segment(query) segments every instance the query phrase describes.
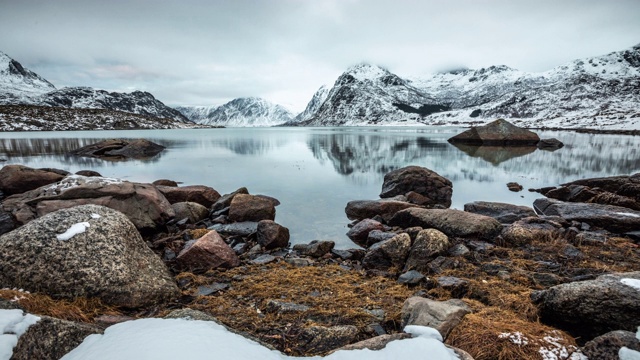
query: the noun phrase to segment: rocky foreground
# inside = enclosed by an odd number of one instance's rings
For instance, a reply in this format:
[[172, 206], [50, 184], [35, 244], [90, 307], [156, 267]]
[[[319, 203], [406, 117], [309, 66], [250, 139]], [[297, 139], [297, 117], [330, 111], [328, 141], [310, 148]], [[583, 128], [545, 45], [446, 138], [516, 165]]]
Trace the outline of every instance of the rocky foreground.
[[338, 349], [379, 348], [412, 335], [401, 332], [406, 325], [423, 325], [438, 329], [446, 343], [465, 359], [617, 359], [621, 348], [640, 350], [640, 343], [634, 333], [640, 324], [640, 174], [579, 181], [539, 190], [549, 197], [537, 200], [533, 208], [500, 203], [476, 202], [465, 205], [464, 211], [449, 208], [453, 189], [449, 180], [426, 168], [408, 167], [386, 174], [379, 200], [355, 200], [346, 204], [346, 215], [354, 221], [348, 235], [360, 248], [337, 250], [329, 239], [291, 245], [288, 229], [274, 222], [278, 199], [251, 193], [244, 187], [223, 196], [209, 186], [179, 186], [169, 179], [147, 184], [102, 177], [90, 171], [73, 174], [54, 169], [35, 169], [9, 164], [0, 169], [0, 187], [5, 197], [0, 205], [0, 309], [21, 308], [42, 318], [18, 339], [13, 359], [58, 359], [78, 345], [89, 334], [103, 332], [106, 327], [127, 320], [150, 317], [178, 317], [213, 321], [290, 355], [326, 354]]

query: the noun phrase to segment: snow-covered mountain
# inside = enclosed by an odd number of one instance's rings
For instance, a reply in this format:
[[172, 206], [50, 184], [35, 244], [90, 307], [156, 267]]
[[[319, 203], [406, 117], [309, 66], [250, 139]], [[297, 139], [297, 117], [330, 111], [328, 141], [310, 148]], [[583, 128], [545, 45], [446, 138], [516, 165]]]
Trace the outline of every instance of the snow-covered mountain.
[[253, 97], [238, 98], [218, 107], [177, 107], [176, 109], [180, 111], [190, 120], [200, 124], [236, 127], [247, 127], [270, 126], [278, 125], [289, 122], [293, 119], [293, 114], [288, 110], [282, 106], [267, 101], [261, 98]]
[[190, 121], [178, 111], [167, 106], [147, 92], [136, 91], [129, 93], [108, 92], [103, 90], [97, 90], [87, 87], [70, 87], [57, 89], [49, 82], [35, 73], [25, 68], [19, 63], [0, 51], [0, 105], [24, 105], [47, 106], [80, 109], [101, 109], [125, 112], [152, 117], [172, 119], [179, 122], [186, 123]]
[[350, 68], [338, 78], [323, 104], [318, 107], [315, 97], [308, 105], [318, 109], [313, 114], [306, 113], [301, 124], [314, 126], [396, 124], [411, 124], [464, 125], [487, 121], [502, 117], [522, 126], [533, 127], [572, 127], [640, 129], [640, 44], [632, 48], [596, 57], [577, 60], [542, 73], [528, 73], [516, 70], [503, 65], [474, 70], [466, 69], [415, 78], [402, 78], [376, 66], [363, 64]]
[[329, 95], [330, 87], [326, 85], [322, 85], [316, 92], [313, 96], [311, 100], [307, 105], [304, 111], [299, 114], [295, 117], [294, 122], [299, 122], [308, 120], [317, 112], [320, 107], [325, 101]]

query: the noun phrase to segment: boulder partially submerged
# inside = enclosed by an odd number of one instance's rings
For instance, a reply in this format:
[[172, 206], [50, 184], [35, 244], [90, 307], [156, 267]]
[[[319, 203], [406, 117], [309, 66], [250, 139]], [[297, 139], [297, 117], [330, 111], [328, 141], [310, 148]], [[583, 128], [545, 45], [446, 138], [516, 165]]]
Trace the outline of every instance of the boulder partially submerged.
[[461, 143], [473, 145], [495, 145], [524, 146], [535, 146], [540, 140], [539, 136], [533, 132], [516, 126], [503, 119], [498, 119], [483, 126], [474, 127], [455, 136], [447, 140], [451, 143]]
[[109, 139], [93, 144], [88, 145], [72, 151], [69, 153], [72, 155], [97, 158], [108, 160], [146, 159], [152, 158], [164, 150], [164, 146], [154, 143], [145, 139], [137, 139], [133, 140], [121, 139]]

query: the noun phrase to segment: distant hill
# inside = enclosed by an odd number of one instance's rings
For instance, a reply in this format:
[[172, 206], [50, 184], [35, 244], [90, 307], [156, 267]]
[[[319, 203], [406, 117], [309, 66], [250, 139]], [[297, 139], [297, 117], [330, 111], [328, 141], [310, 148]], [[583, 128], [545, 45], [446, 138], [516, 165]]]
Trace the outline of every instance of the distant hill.
[[254, 97], [248, 97], [244, 98], [238, 98], [220, 106], [184, 107], [176, 107], [176, 110], [180, 111], [190, 120], [199, 124], [224, 126], [233, 127], [246, 127], [269, 126], [279, 125], [293, 120], [293, 114], [283, 106], [272, 103], [260, 98]]

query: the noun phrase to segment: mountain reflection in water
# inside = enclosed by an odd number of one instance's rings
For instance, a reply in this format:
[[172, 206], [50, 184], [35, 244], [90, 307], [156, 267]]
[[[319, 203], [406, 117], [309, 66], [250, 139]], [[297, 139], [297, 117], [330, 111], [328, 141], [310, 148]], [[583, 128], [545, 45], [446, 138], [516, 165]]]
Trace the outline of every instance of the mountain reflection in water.
[[[461, 209], [465, 203], [479, 200], [505, 202], [529, 206], [540, 194], [525, 191], [517, 193], [507, 191], [506, 182], [517, 181], [526, 189], [554, 185], [582, 178], [636, 173], [640, 171], [640, 137], [613, 135], [580, 134], [571, 132], [538, 132], [542, 138], [556, 137], [567, 145], [556, 152], [541, 151], [531, 148], [456, 147], [445, 141], [462, 130], [457, 128], [438, 127], [406, 128], [267, 128], [62, 132], [0, 133], [0, 157], [7, 160], [5, 164], [21, 163], [34, 168], [53, 167], [75, 172], [79, 170], [95, 170], [104, 176], [124, 178], [131, 181], [150, 182], [162, 178], [173, 179], [185, 185], [201, 184], [210, 186], [222, 193], [229, 193], [244, 185], [253, 193], [274, 196], [283, 203], [277, 209], [277, 221], [291, 229], [292, 243], [308, 242], [315, 239], [333, 239], [340, 249], [354, 246], [345, 236], [348, 222], [343, 209], [349, 200], [378, 198], [384, 175], [392, 170], [409, 165], [426, 166], [453, 181], [453, 207]], [[167, 147], [159, 156], [148, 161], [113, 162], [65, 155], [71, 150], [109, 138], [144, 138]]]

